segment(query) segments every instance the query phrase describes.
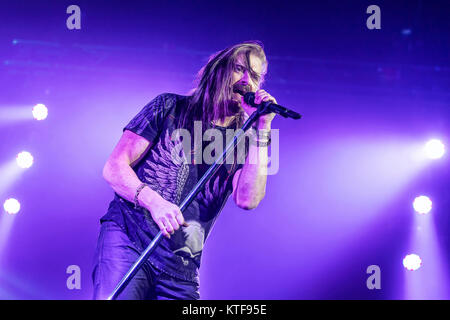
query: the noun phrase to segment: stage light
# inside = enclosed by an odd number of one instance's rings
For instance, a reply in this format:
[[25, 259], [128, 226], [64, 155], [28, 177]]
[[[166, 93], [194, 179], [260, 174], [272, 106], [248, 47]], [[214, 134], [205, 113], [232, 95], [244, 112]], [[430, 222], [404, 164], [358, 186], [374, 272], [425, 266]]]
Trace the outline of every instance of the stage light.
[[29, 168], [32, 166], [33, 162], [33, 157], [29, 152], [25, 151], [21, 152], [16, 156], [16, 161], [19, 167], [24, 168]]
[[420, 196], [415, 198], [413, 203], [413, 207], [416, 212], [420, 214], [426, 214], [430, 212], [432, 208], [432, 201], [426, 196]]
[[10, 198], [5, 201], [3, 206], [5, 211], [10, 214], [14, 214], [18, 213], [20, 209], [20, 205], [19, 201], [13, 198]]
[[443, 143], [439, 140], [435, 139], [431, 139], [433, 140], [428, 141], [425, 147], [425, 152], [428, 158], [432, 159], [436, 159], [440, 158], [444, 155], [445, 151], [445, 147]]
[[36, 104], [33, 108], [32, 110], [33, 116], [36, 120], [42, 120], [46, 119], [48, 114], [48, 110], [45, 105], [41, 104]]
[[406, 255], [403, 260], [403, 265], [407, 270], [414, 271], [420, 268], [422, 264], [422, 260], [418, 255], [414, 254], [408, 254], [410, 255]]
[[412, 30], [408, 28], [404, 28], [406, 29], [402, 29], [401, 33], [406, 36], [410, 35], [412, 34]]

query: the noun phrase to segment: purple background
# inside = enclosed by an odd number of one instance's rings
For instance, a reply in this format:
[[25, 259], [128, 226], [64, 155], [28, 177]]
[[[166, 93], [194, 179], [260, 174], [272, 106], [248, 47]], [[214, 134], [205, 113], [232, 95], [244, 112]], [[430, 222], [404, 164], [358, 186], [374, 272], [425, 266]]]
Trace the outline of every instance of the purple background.
[[[0, 213], [0, 299], [90, 299], [92, 294], [91, 269], [100, 220], [114, 194], [102, 177], [102, 168], [122, 132], [122, 127], [148, 102], [161, 92], [187, 93], [192, 87], [195, 74], [213, 52], [245, 40], [257, 39], [264, 42], [269, 62], [269, 72], [265, 87], [281, 104], [296, 110], [305, 117], [299, 122], [276, 117], [272, 127], [280, 129], [280, 171], [269, 178], [266, 197], [256, 211], [243, 212], [230, 200], [223, 211], [206, 245], [201, 268], [201, 299], [450, 299], [450, 285], [448, 273], [450, 262], [449, 215], [450, 207], [448, 154], [438, 161], [426, 161], [419, 153], [427, 139], [439, 138], [449, 146], [450, 82], [449, 40], [450, 14], [448, 1], [375, 1], [381, 8], [381, 30], [368, 30], [366, 9], [373, 1], [220, 1], [1, 1], [0, 59], [0, 204], [10, 196], [19, 199], [23, 208], [15, 217]], [[422, 193], [433, 199], [433, 211], [425, 217], [414, 214], [411, 204], [414, 198]], [[67, 30], [65, 9], [72, 4], [80, 5], [82, 15], [81, 30]], [[70, 265], [80, 265], [82, 274], [82, 290], [68, 290], [66, 268]], [[36, 161], [30, 170], [19, 170], [11, 163], [21, 150], [30, 150]], [[368, 290], [366, 267], [375, 264], [381, 267], [381, 290]], [[416, 253], [423, 257], [423, 268], [409, 273], [402, 267], [402, 258], [409, 253]], [[45, 103], [49, 109], [48, 119], [39, 123], [31, 119], [29, 111], [35, 103]]]

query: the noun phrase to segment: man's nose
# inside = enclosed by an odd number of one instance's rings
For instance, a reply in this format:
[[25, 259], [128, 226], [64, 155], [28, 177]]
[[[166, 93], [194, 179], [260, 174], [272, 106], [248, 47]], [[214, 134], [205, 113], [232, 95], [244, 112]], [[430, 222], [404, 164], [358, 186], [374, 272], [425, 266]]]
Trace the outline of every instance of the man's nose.
[[249, 83], [249, 75], [248, 71], [244, 71], [244, 72], [240, 80], [240, 82], [244, 85], [248, 85]]

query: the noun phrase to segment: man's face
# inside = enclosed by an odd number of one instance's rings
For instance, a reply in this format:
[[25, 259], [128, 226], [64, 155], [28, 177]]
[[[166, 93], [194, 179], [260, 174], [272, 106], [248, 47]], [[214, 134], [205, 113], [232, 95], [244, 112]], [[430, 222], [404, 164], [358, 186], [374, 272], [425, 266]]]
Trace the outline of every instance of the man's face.
[[[237, 57], [237, 59], [232, 76], [232, 86], [237, 83], [243, 86], [248, 86], [250, 92], [254, 92], [259, 89], [263, 68], [263, 64], [260, 58], [253, 54], [250, 54], [249, 61], [250, 59], [250, 65], [252, 70], [247, 70], [245, 61], [246, 57], [242, 54]], [[241, 104], [241, 95], [237, 93], [233, 93], [233, 100]]]

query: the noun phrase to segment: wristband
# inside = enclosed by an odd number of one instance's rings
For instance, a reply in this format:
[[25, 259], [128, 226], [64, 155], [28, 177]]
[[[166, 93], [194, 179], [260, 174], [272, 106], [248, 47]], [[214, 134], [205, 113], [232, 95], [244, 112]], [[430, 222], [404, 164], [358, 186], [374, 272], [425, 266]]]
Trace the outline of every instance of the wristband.
[[254, 145], [258, 147], [267, 147], [271, 144], [271, 140], [270, 138], [268, 139], [261, 140], [255, 139], [251, 140], [251, 145]]
[[149, 186], [145, 183], [142, 183], [137, 189], [135, 194], [134, 201], [134, 208], [137, 209], [138, 209], [138, 206], [140, 206], [138, 199], [138, 197], [140, 193], [144, 187]]
[[270, 129], [258, 129], [253, 127], [252, 134], [251, 145], [255, 145], [259, 147], [266, 147], [270, 145], [271, 141], [271, 133]]

